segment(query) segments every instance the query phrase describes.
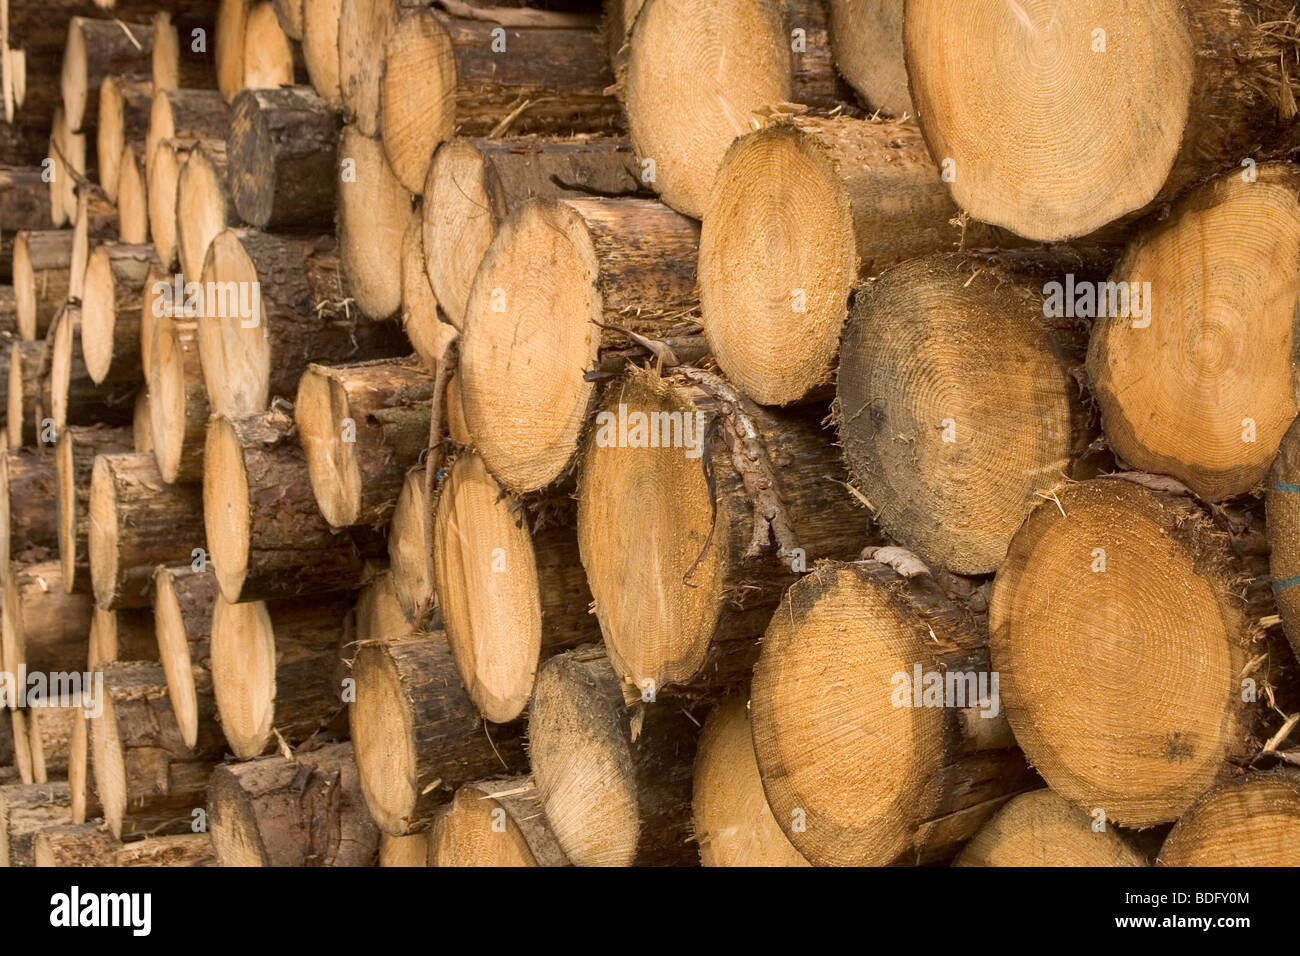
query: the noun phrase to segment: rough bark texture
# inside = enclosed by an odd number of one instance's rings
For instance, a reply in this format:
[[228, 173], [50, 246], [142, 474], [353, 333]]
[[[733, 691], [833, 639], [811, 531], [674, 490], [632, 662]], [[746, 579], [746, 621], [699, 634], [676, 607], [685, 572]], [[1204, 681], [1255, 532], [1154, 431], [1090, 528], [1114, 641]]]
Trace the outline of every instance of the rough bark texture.
[[[151, 454], [131, 453], [102, 456], [96, 460], [95, 478], [102, 469], [105, 492], [110, 497], [102, 517], [104, 526], [111, 529], [116, 541], [107, 567], [99, 568], [96, 563], [102, 553], [96, 548], [94, 523], [90, 533], [91, 573], [97, 604], [106, 609], [147, 606], [151, 603], [154, 567], [191, 561], [193, 549], [204, 546], [201, 489], [191, 485], [167, 485], [162, 479]], [[92, 492], [91, 520], [96, 523], [95, 500]]]
[[306, 86], [271, 90], [244, 90], [232, 103], [228, 151], [229, 187], [236, 210], [244, 222], [261, 229], [309, 226], [327, 226], [333, 222], [338, 176], [337, 153], [340, 125], [338, 115]]
[[220, 865], [303, 866], [370, 866], [377, 860], [379, 831], [369, 819], [361, 796], [351, 744], [338, 744], [307, 752], [298, 752], [291, 758], [276, 756], [220, 767], [213, 775], [209, 792], [209, 816], [216, 856]]

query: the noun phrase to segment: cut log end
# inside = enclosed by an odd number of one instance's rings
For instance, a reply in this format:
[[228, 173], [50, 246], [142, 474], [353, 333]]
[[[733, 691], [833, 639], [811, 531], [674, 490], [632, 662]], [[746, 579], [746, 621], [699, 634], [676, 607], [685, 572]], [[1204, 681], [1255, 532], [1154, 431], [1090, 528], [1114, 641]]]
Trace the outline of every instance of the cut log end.
[[1275, 771], [1249, 774], [1208, 791], [1181, 817], [1166, 839], [1157, 859], [1160, 866], [1205, 867], [1292, 867], [1300, 865], [1300, 773], [1286, 767]]
[[[1063, 9], [1038, 8], [1028, 13], [1018, 4], [989, 4], [981, 17], [965, 17], [938, 0], [909, 4], [903, 34], [914, 102], [936, 162], [951, 165], [950, 187], [957, 204], [977, 220], [1005, 227], [1034, 240], [1053, 241], [1085, 235], [1151, 202], [1165, 182], [1182, 145], [1196, 78], [1196, 43], [1181, 5], [1173, 0], [1155, 0], [1118, 12], [1104, 0], [1091, 0]], [[1151, 114], [1138, 114], [1126, 106], [1138, 102], [1153, 104]], [[987, 64], [1002, 64], [993, 74]]]
[[261, 601], [233, 604], [218, 596], [213, 612], [211, 636], [211, 672], [213, 691], [224, 733], [233, 753], [240, 758], [251, 758], [263, 753], [271, 739], [276, 697], [276, 647], [274, 629], [265, 603]]
[[468, 784], [459, 789], [447, 809], [439, 816], [429, 839], [429, 858], [432, 865], [440, 867], [527, 867], [568, 865], [547, 823], [532, 781], [524, 776], [496, 781]]
[[155, 573], [154, 617], [159, 659], [166, 678], [169, 696], [183, 742], [189, 747], [193, 747], [197, 740], [199, 717], [198, 701], [194, 667], [200, 663], [192, 659], [190, 636], [186, 624], [185, 613], [177, 594], [175, 569], [160, 566]]
[[[204, 378], [212, 413], [241, 418], [266, 408], [270, 398], [271, 352], [267, 329], [268, 316], [259, 308], [259, 314], [246, 319], [240, 316], [237, 308], [228, 308], [203, 317], [198, 326]], [[224, 288], [235, 289], [251, 303], [261, 303], [260, 295], [255, 299], [251, 290], [260, 289], [258, 271], [234, 230], [223, 230], [212, 237], [201, 272], [204, 288], [216, 288], [214, 282]]]
[[389, 538], [389, 555], [395, 593], [402, 609], [408, 620], [414, 622], [417, 614], [430, 603], [433, 593], [433, 560], [426, 546], [425, 528], [428, 519], [425, 491], [425, 473], [421, 466], [408, 472], [399, 495], [390, 525]]
[[149, 228], [158, 258], [164, 266], [170, 268], [177, 260], [176, 196], [180, 169], [177, 150], [171, 140], [162, 140], [156, 146], [149, 163], [147, 188]]
[[458, 138], [443, 144], [434, 155], [423, 187], [422, 228], [425, 267], [434, 295], [451, 322], [459, 328], [463, 327], [465, 312], [476, 269], [468, 265], [480, 263], [507, 211], [499, 190], [490, 189], [483, 154], [470, 140]]
[[89, 522], [88, 545], [92, 583], [97, 605], [109, 608], [118, 589], [119, 570], [118, 533], [119, 521], [117, 503], [116, 483], [109, 460], [102, 457], [96, 459], [92, 472], [88, 511]]
[[242, 53], [243, 57], [241, 89], [271, 89], [294, 84], [294, 59], [290, 41], [280, 25], [271, 2], [259, 2], [250, 6], [246, 19]]
[[[725, 601], [725, 543], [709, 539], [714, 520], [711, 488], [704, 470], [703, 436], [698, 434], [703, 451], [693, 457], [667, 440], [658, 448], [620, 447], [618, 441], [592, 441], [579, 478], [579, 544], [600, 615], [607, 646], [616, 669], [635, 686], [653, 690], [690, 678], [704, 665], [714, 625]], [[607, 399], [603, 411], [658, 416], [694, 423], [695, 407], [681, 392], [658, 385], [651, 376], [630, 375]], [[646, 615], [636, 594], [666, 596], [655, 615]]]
[[359, 692], [351, 706], [351, 725], [358, 766], [369, 810], [379, 828], [390, 833], [407, 833], [418, 817], [417, 808], [422, 794], [417, 791], [417, 759], [411, 705], [398, 665], [379, 643], [360, 647], [353, 665], [353, 673]]
[[439, 497], [434, 529], [433, 560], [439, 600], [450, 644], [467, 691], [487, 720], [504, 723], [519, 716], [531, 695], [542, 642], [542, 620], [537, 566], [526, 512], [515, 513], [514, 502], [488, 473], [479, 455], [465, 453], [453, 464]]
[[307, 369], [300, 382], [295, 409], [295, 416], [317, 503], [322, 514], [333, 527], [346, 527], [357, 523], [361, 506], [361, 471], [356, 456], [356, 441], [344, 438], [350, 420], [353, 433], [357, 427], [345, 388], [336, 378], [317, 370]]
[[205, 148], [196, 145], [189, 153], [179, 173], [176, 205], [177, 239], [182, 272], [191, 280], [202, 275], [209, 246], [226, 227], [227, 205], [221, 176]]
[[960, 867], [1146, 867], [1149, 861], [1112, 828], [1094, 829], [1095, 819], [1084, 810], [1070, 803], [1049, 789], [1042, 789], [1021, 795], [1007, 802], [964, 848], [952, 865]]
[[117, 297], [115, 293], [115, 281], [107, 246], [99, 246], [90, 254], [83, 283], [80, 336], [83, 359], [93, 381], [97, 384], [102, 383], [113, 360]]
[[[468, 426], [492, 471], [515, 492], [523, 493], [545, 487], [561, 475], [575, 454], [595, 385], [583, 377], [597, 357], [600, 340], [590, 323], [603, 321], [601, 295], [590, 279], [599, 272], [593, 241], [581, 217], [564, 204], [532, 203], [505, 224], [482, 263], [470, 297], [461, 354], [460, 392]], [[533, 337], [547, 343], [523, 357], [517, 354]]]
[[[1225, 535], [1187, 500], [1164, 496], [1119, 478], [1102, 478], [1064, 488], [1033, 512], [1015, 537], [996, 579], [989, 615], [992, 658], [1007, 716], [1024, 752], [1050, 786], [1068, 800], [1126, 826], [1146, 827], [1177, 818], [1199, 794], [1231, 772], [1230, 764], [1251, 750], [1252, 707], [1243, 701], [1243, 681], [1251, 651], [1239, 575]], [[1152, 692], [1153, 682], [1179, 690], [1173, 698]], [[1069, 692], [1047, 693], [1043, 688], [1069, 688]]]
[[204, 449], [203, 486], [204, 523], [210, 556], [222, 594], [239, 597], [248, 573], [251, 535], [249, 485], [240, 436], [231, 421], [224, 417], [214, 417], [208, 426]]
[[122, 748], [116, 706], [110, 694], [103, 694], [102, 713], [90, 720], [90, 740], [95, 792], [101, 807], [106, 824], [115, 837], [121, 838], [124, 817], [127, 809], [127, 769]]
[[149, 214], [145, 175], [135, 149], [129, 144], [123, 147], [118, 172], [117, 200], [120, 238], [127, 243], [140, 244], [148, 241]]
[[455, 56], [451, 38], [430, 9], [416, 9], [403, 16], [388, 39], [385, 51], [385, 71], [381, 89], [380, 126], [385, 153], [396, 176], [405, 188], [416, 193], [421, 192], [434, 148], [454, 133], [457, 83]]

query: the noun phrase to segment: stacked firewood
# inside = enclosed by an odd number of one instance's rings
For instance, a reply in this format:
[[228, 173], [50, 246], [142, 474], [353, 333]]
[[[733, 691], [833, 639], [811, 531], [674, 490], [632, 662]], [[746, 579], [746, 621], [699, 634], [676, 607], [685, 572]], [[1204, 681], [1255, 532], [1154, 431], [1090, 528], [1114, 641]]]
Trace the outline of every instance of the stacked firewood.
[[1096, 1], [988, 9], [974, 22], [939, 0], [557, 0], [528, 6], [460, 0], [121, 0], [121, 6], [0, 0], [5, 130], [0, 145], [0, 376], [7, 386], [0, 465], [0, 767], [0, 862], [16, 865], [1175, 865], [1296, 863], [1300, 839], [1300, 691], [1291, 641], [1300, 647], [1300, 375], [1300, 168], [1293, 163], [1300, 25], [1282, 0], [1143, 3], [1143, 13]]

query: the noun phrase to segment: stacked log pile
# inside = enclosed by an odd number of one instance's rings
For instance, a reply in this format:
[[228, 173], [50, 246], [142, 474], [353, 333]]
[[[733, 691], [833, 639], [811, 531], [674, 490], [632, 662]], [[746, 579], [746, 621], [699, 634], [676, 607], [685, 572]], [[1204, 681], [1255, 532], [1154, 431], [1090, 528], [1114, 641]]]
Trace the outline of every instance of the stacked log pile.
[[1300, 836], [1300, 404], [1300, 166], [1295, 165], [1300, 23], [1286, 3], [1150, 2], [1142, 13], [1084, 0], [1051, 11], [1008, 4], [971, 23], [942, 0], [254, 0], [136, 0], [113, 12], [79, 1], [0, 0], [0, 381], [0, 708], [0, 864], [33, 866], [1272, 865], [1296, 863]]

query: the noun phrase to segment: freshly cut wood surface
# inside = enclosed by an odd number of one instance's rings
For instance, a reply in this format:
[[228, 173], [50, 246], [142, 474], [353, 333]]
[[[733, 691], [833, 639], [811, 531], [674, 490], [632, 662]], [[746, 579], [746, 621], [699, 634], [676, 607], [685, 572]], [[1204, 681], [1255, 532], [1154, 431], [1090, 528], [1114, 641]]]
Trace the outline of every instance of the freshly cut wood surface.
[[1203, 794], [1179, 820], [1166, 839], [1157, 859], [1160, 866], [1224, 867], [1228, 866], [1275, 867], [1296, 867], [1298, 858], [1296, 834], [1300, 828], [1300, 774], [1287, 768], [1273, 771], [1248, 774], [1214, 788]]
[[1097, 830], [1098, 821], [1084, 810], [1068, 802], [1048, 788], [1020, 795], [1007, 802], [965, 846], [953, 865], [961, 867], [987, 867], [1145, 866], [1149, 863], [1130, 843], [1102, 820]]

